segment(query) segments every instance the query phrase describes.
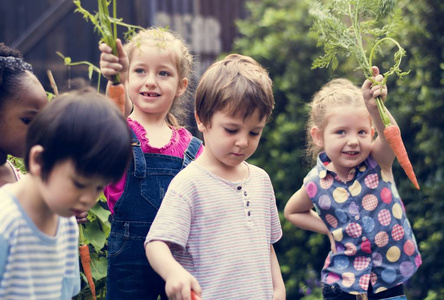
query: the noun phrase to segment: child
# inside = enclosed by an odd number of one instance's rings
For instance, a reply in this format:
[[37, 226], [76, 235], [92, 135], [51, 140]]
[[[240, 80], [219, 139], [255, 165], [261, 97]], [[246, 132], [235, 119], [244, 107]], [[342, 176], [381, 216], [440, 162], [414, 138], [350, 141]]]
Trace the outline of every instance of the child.
[[7, 160], [8, 154], [18, 157], [22, 157], [24, 149], [25, 137], [29, 124], [37, 113], [47, 102], [46, 93], [39, 81], [32, 72], [32, 67], [22, 59], [22, 55], [19, 51], [8, 47], [4, 43], [0, 43], [0, 145], [0, 187], [7, 183], [15, 182], [19, 179], [20, 175], [19, 171]]
[[108, 241], [108, 258], [107, 299], [157, 299], [160, 294], [166, 300], [164, 282], [150, 266], [146, 258], [143, 245], [146, 236], [172, 178], [193, 159], [200, 154], [202, 142], [191, 135], [189, 131], [179, 126], [170, 109], [186, 91], [191, 73], [192, 57], [184, 42], [173, 32], [158, 28], [139, 31], [125, 46], [124, 51], [119, 40], [119, 57], [113, 56], [105, 43], [100, 46], [102, 52], [100, 65], [104, 74], [110, 76], [119, 73], [133, 106], [133, 110], [129, 116], [128, 122], [133, 132], [133, 149], [134, 161], [123, 178], [117, 184], [106, 187], [105, 193], [112, 216], [111, 232]]
[[95, 204], [105, 185], [120, 178], [131, 158], [131, 137], [126, 123], [119, 110], [105, 97], [98, 94], [92, 90], [84, 90], [57, 97], [40, 112], [31, 123], [26, 137], [25, 156], [24, 160], [28, 174], [18, 182], [4, 185], [0, 190], [0, 299], [70, 299], [80, 291], [80, 282], [78, 248], [78, 226], [74, 215], [88, 210]]
[[[392, 172], [392, 166], [395, 156], [383, 135], [384, 126], [378, 113], [375, 98], [381, 96], [384, 100], [388, 90], [366, 79], [362, 87], [362, 92], [349, 81], [344, 79], [335, 79], [323, 87], [313, 98], [307, 129], [310, 154], [320, 153], [317, 159], [317, 163], [304, 180], [304, 184], [290, 199], [285, 208], [285, 217], [296, 226], [328, 235], [332, 244], [332, 249], [327, 258], [322, 272], [323, 292], [324, 299], [405, 299], [402, 282], [411, 277], [421, 263], [421, 257], [401, 200], [398, 194]], [[378, 68], [373, 67], [374, 80], [382, 81]], [[373, 140], [372, 119], [379, 135]], [[394, 118], [390, 116], [392, 123], [396, 124]], [[312, 210], [314, 205], [319, 215]]]
[[151, 265], [166, 280], [166, 292], [170, 299], [190, 299], [190, 291], [193, 290], [204, 299], [285, 299], [285, 288], [273, 244], [279, 240], [282, 234], [273, 188], [269, 176], [261, 169], [246, 162], [257, 148], [263, 129], [272, 111], [274, 104], [271, 81], [266, 71], [250, 57], [233, 54], [211, 66], [202, 77], [196, 91], [195, 114], [199, 130], [203, 133], [206, 148], [199, 157], [173, 179], [157, 216], [146, 238], [146, 255]]

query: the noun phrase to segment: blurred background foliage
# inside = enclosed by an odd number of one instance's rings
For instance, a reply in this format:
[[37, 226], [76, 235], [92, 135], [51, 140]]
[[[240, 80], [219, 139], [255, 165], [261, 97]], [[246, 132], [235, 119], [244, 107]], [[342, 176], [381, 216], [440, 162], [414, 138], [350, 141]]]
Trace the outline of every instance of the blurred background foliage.
[[[444, 34], [444, 3], [437, 0], [411, 1], [401, 0], [396, 4], [402, 7], [404, 22], [395, 37], [406, 50], [407, 55], [400, 68], [412, 71], [403, 79], [392, 78], [388, 83], [389, 93], [386, 105], [395, 117], [401, 129], [405, 144], [421, 187], [420, 191], [415, 190], [398, 163], [394, 163], [394, 172], [400, 194], [404, 202], [422, 254], [423, 264], [415, 275], [406, 283], [408, 299], [444, 299], [444, 259], [440, 256], [444, 246], [443, 234], [444, 222], [444, 205], [442, 188], [444, 172]], [[304, 128], [307, 114], [307, 105], [313, 94], [325, 83], [335, 77], [346, 77], [360, 86], [364, 79], [360, 72], [356, 72], [352, 61], [343, 59], [337, 70], [325, 69], [311, 69], [312, 61], [323, 53], [323, 49], [316, 46], [316, 40], [308, 34], [313, 21], [307, 11], [312, 0], [265, 0], [261, 1], [249, 1], [247, 5], [249, 17], [236, 23], [241, 36], [234, 42], [233, 51], [252, 56], [267, 69], [274, 82], [276, 105], [272, 118], [263, 134], [263, 139], [251, 162], [263, 167], [270, 175], [274, 185], [278, 206], [281, 214], [288, 199], [300, 186], [312, 163], [304, 158], [304, 150], [306, 141]], [[324, 236], [295, 228], [281, 216], [285, 237], [275, 245], [287, 288], [287, 299], [321, 299], [319, 284], [320, 272], [329, 249], [328, 239]], [[380, 67], [384, 73], [385, 64], [381, 62]]]

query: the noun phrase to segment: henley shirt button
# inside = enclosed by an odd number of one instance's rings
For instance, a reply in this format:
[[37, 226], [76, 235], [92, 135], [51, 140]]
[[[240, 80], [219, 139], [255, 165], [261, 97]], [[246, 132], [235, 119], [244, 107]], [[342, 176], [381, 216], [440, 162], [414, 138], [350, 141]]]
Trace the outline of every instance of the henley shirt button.
[[359, 220], [359, 216], [357, 214], [355, 217], [355, 220]]
[[247, 214], [249, 216], [251, 216], [251, 212], [249, 210]]
[[364, 236], [362, 239], [362, 241], [366, 241], [368, 239]]
[[247, 196], [247, 192], [245, 190], [244, 192], [244, 196]]
[[249, 206], [250, 202], [248, 200], [246, 203], [247, 208]]
[[242, 188], [243, 187], [239, 186], [238, 185], [237, 190], [241, 190]]

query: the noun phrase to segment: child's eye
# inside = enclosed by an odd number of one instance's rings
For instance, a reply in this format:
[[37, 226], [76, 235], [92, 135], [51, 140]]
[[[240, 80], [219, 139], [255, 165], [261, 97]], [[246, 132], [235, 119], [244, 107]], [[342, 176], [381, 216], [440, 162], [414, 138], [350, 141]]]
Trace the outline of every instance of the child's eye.
[[366, 135], [367, 133], [367, 131], [363, 130], [359, 131], [359, 134], [362, 135]]
[[170, 76], [170, 73], [165, 71], [160, 71], [159, 74], [161, 76]]
[[234, 134], [238, 132], [238, 130], [234, 129], [234, 130], [226, 128], [225, 127], [225, 131], [230, 134]]
[[338, 130], [337, 129], [336, 134], [340, 135], [344, 135], [346, 133], [345, 130]]
[[252, 136], [256, 136], [260, 135], [260, 132], [250, 132], [251, 137]]
[[86, 186], [85, 184], [78, 182], [80, 181], [74, 180], [73, 181], [74, 184], [77, 188], [82, 189], [86, 187]]
[[144, 69], [140, 68], [137, 68], [133, 71], [136, 71], [134, 72], [140, 74], [144, 73]]
[[21, 119], [24, 124], [28, 125], [32, 120], [31, 118], [23, 118]]

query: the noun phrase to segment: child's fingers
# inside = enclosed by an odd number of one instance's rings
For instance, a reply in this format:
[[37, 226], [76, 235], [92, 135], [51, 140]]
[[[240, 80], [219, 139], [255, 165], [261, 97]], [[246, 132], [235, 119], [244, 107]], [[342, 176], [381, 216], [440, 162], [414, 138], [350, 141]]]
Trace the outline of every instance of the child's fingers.
[[376, 66], [372, 66], [372, 73], [375, 78], [377, 75], [379, 75], [379, 68]]
[[103, 53], [112, 53], [112, 50], [110, 46], [109, 46], [105, 43], [101, 43], [99, 46], [99, 50]]

